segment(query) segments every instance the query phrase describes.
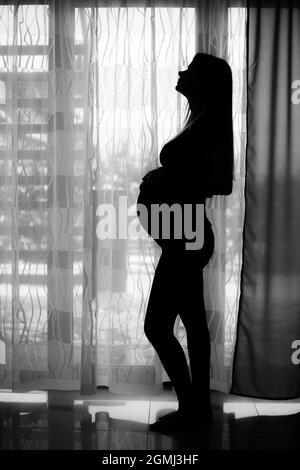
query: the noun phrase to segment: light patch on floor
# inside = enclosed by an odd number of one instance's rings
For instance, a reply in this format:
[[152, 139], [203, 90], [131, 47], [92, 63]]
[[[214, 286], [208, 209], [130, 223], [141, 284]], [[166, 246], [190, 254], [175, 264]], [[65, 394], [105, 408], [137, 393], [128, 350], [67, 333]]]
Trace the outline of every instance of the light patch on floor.
[[258, 415], [257, 411], [253, 403], [254, 402], [228, 402], [223, 404], [223, 412], [229, 414], [229, 413], [234, 414], [236, 419], [238, 419], [256, 416]]
[[0, 392], [0, 402], [7, 403], [46, 403], [48, 400], [48, 394], [46, 393], [32, 391], [34, 392], [26, 393], [22, 393], [4, 392]]
[[258, 410], [259, 415], [262, 416], [262, 415], [269, 416], [279, 416], [290, 415], [298, 413], [300, 413], [300, 403], [295, 403], [283, 402], [277, 403], [272, 402], [268, 403], [257, 403], [255, 404]]

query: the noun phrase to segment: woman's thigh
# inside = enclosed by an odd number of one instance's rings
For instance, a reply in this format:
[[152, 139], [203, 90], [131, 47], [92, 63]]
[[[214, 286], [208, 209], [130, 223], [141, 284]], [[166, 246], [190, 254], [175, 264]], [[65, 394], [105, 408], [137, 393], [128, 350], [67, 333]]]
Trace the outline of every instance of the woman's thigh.
[[174, 323], [179, 312], [179, 295], [180, 277], [176, 263], [174, 265], [174, 259], [170, 258], [163, 253], [162, 253], [156, 268], [149, 297], [145, 319], [145, 330], [147, 327], [154, 328], [157, 323], [161, 328], [165, 327], [172, 330]]
[[154, 328], [154, 324], [159, 323], [161, 327], [172, 328], [178, 314], [182, 317], [188, 315], [196, 315], [193, 321], [203, 321], [203, 318], [197, 317], [197, 314], [203, 316], [204, 305], [203, 284], [203, 269], [209, 261], [214, 251], [214, 234], [208, 218], [205, 224], [204, 241], [203, 247], [199, 250], [191, 251], [182, 249], [182, 244], [178, 250], [178, 245], [163, 250], [154, 275], [145, 318], [145, 328], [149, 327]]
[[206, 324], [206, 319], [204, 297], [204, 292], [203, 269], [207, 265], [213, 254], [215, 245], [214, 240], [214, 234], [211, 225], [205, 227], [205, 235], [203, 247], [199, 250], [191, 251], [185, 250], [181, 260], [180, 273], [180, 281], [178, 285], [178, 306], [180, 310], [180, 316], [186, 328], [188, 325], [192, 330], [198, 326], [202, 326]]
[[188, 248], [186, 244], [189, 240], [165, 240], [161, 243], [162, 251], [168, 259], [173, 260], [174, 265], [177, 265], [177, 269], [186, 274], [186, 272], [190, 273], [191, 277], [201, 268], [203, 269], [208, 263], [213, 254], [215, 245], [214, 233], [209, 219], [205, 215], [204, 226], [204, 239], [202, 247], [196, 250], [191, 249], [193, 242]]

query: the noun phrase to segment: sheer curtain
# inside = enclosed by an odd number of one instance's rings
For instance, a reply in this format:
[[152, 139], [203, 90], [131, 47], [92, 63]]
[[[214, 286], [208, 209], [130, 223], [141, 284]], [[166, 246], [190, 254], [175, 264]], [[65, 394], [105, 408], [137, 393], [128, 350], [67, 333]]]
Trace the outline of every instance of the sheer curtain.
[[300, 176], [299, 154], [300, 138], [299, 130], [300, 120], [299, 80], [300, 76], [300, 3], [292, 0], [272, 2], [268, 1], [248, 0], [248, 75], [249, 91], [248, 100], [249, 112], [248, 131], [250, 144], [247, 149], [246, 207], [244, 237], [244, 267], [243, 271], [232, 392], [271, 399], [284, 399], [300, 397], [299, 351], [300, 347], [299, 282], [300, 260], [299, 240], [300, 218], [299, 180]]
[[[56, 1], [32, 3], [0, 3], [0, 153], [1, 177], [0, 198], [1, 211], [0, 260], [0, 387], [16, 390], [43, 389], [80, 389], [83, 394], [94, 393], [97, 385], [107, 385], [113, 392], [157, 393], [168, 378], [154, 350], [143, 333], [144, 317], [153, 276], [161, 249], [149, 238], [100, 239], [97, 234], [99, 205], [112, 202], [119, 212], [120, 195], [126, 203], [128, 229], [136, 225], [135, 206], [140, 180], [146, 171], [159, 165], [159, 153], [162, 145], [180, 131], [184, 119], [186, 99], [175, 90], [179, 70], [185, 69], [197, 51], [212, 53], [228, 60], [233, 70], [233, 91], [235, 159], [235, 178], [233, 192], [229, 197], [216, 196], [208, 201], [207, 211], [215, 232], [215, 252], [204, 272], [205, 302], [212, 344], [211, 388], [229, 391], [239, 291], [244, 206], [245, 112], [245, 8], [231, 8], [228, 2], [183, 0], [140, 1]], [[187, 354], [185, 331], [179, 316], [174, 329]]]

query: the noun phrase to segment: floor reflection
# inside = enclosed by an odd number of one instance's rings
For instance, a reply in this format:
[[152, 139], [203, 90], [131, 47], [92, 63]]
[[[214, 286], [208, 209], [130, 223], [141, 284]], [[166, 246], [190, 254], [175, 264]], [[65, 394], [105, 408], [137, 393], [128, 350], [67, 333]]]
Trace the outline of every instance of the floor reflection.
[[0, 450], [9, 449], [46, 450], [67, 449], [80, 450], [162, 450], [241, 449], [298, 448], [300, 423], [300, 400], [291, 400], [285, 403], [271, 402], [264, 400], [254, 400], [212, 392], [214, 417], [211, 426], [196, 426], [171, 433], [158, 433], [149, 430], [148, 426], [161, 416], [177, 408], [177, 402], [172, 394], [160, 398], [135, 397], [125, 396], [119, 399], [117, 395], [99, 394], [92, 398], [83, 398], [68, 392], [49, 392], [48, 399], [29, 397], [30, 394], [12, 394], [5, 398], [0, 394]]

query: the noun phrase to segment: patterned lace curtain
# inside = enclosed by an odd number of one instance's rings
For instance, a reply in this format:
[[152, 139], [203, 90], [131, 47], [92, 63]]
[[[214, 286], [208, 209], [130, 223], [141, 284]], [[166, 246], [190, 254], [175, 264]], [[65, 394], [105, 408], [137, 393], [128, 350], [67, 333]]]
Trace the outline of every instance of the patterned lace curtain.
[[[0, 2], [0, 206], [0, 387], [15, 390], [81, 389], [83, 394], [94, 393], [97, 385], [106, 385], [114, 392], [157, 393], [168, 378], [152, 346], [143, 333], [144, 317], [154, 272], [161, 250], [151, 239], [134, 238], [131, 231], [137, 224], [135, 206], [141, 177], [149, 170], [159, 165], [159, 153], [164, 143], [176, 135], [183, 125], [187, 101], [175, 89], [179, 71], [185, 69], [197, 51], [207, 52], [225, 58], [232, 66], [235, 155], [235, 178], [232, 195], [228, 197], [216, 196], [208, 201], [207, 212], [215, 232], [215, 252], [204, 271], [205, 303], [212, 344], [211, 387], [225, 391], [229, 391], [239, 292], [244, 204], [245, 112], [245, 8], [231, 8], [227, 2], [185, 0], [137, 1], [52, 1], [33, 4]], [[98, 236], [99, 206], [110, 203], [127, 217], [127, 238], [102, 239]], [[178, 316], [174, 331], [188, 356], [184, 328]]]

